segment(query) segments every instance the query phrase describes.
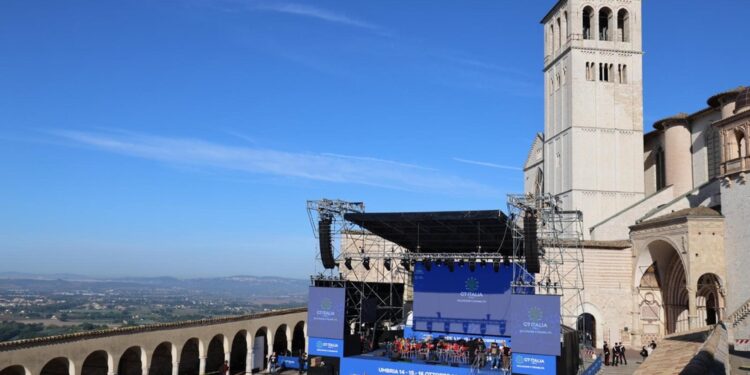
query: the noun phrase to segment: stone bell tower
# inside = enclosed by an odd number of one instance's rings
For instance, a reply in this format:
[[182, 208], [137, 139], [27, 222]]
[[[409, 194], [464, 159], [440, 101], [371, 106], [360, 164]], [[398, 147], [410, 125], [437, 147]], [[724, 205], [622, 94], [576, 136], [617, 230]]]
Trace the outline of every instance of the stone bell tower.
[[559, 0], [542, 20], [545, 38], [544, 70], [545, 80], [544, 191], [558, 197], [565, 209], [581, 210], [584, 214], [584, 231], [589, 239], [588, 229], [644, 197], [643, 166], [643, 106], [641, 0]]

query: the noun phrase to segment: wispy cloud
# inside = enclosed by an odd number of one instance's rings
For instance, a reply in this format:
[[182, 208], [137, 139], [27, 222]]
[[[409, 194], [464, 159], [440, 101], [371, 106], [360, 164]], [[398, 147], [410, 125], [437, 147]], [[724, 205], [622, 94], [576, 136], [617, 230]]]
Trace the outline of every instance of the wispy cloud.
[[515, 166], [502, 165], [488, 162], [471, 160], [459, 158], [454, 157], [453, 160], [459, 162], [469, 164], [486, 167], [509, 170], [520, 171], [523, 169]]
[[274, 3], [266, 3], [256, 6], [255, 9], [299, 16], [316, 19], [322, 21], [373, 31], [380, 33], [385, 33], [385, 29], [378, 25], [337, 12], [325, 9], [304, 4], [290, 3]]
[[257, 174], [306, 179], [326, 182], [364, 185], [408, 191], [463, 195], [468, 194], [495, 195], [500, 193], [493, 188], [473, 181], [420, 166], [396, 161], [360, 156], [290, 152], [255, 147], [226, 145], [197, 139], [177, 138], [128, 133], [92, 132], [67, 130], [52, 132], [60, 139], [82, 146], [91, 147], [103, 151], [183, 166], [216, 168]]

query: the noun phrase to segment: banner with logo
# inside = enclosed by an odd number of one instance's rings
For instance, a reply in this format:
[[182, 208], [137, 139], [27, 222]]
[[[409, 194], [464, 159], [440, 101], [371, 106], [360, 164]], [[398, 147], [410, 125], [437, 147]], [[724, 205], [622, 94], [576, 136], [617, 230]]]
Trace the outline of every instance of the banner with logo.
[[495, 272], [491, 263], [484, 265], [476, 264], [473, 272], [467, 263], [462, 266], [454, 264], [453, 271], [446, 265], [432, 264], [429, 271], [421, 261], [415, 265], [414, 278], [413, 328], [418, 331], [437, 332], [447, 332], [488, 336], [506, 336], [507, 322], [510, 306], [510, 285], [512, 277], [512, 266], [501, 265], [498, 272]]
[[557, 356], [560, 355], [560, 296], [542, 295], [513, 295], [510, 322], [510, 335], [513, 339], [513, 351]]
[[520, 353], [513, 353], [512, 358], [512, 368], [513, 374], [538, 375], [556, 375], [556, 357], [549, 355], [536, 355]]
[[326, 356], [329, 357], [343, 357], [344, 350], [343, 349], [343, 340], [337, 339], [333, 339], [312, 337], [308, 337], [308, 355]]
[[345, 288], [321, 287], [309, 287], [308, 317], [308, 336], [313, 337], [339, 339], [343, 339], [345, 320], [344, 316], [345, 312]]

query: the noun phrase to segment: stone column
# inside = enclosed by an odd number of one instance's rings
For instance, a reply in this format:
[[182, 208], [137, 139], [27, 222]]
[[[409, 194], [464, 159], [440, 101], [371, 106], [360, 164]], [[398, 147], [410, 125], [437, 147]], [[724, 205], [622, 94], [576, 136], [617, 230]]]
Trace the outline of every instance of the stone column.
[[697, 303], [696, 291], [692, 288], [687, 288], [688, 292], [689, 299], [688, 308], [688, 320], [690, 330], [698, 328], [701, 326], [698, 321], [697, 308]]
[[147, 367], [142, 367], [141, 374], [144, 375], [148, 375], [149, 373], [149, 368]]
[[633, 288], [631, 293], [632, 297], [632, 319], [631, 338], [630, 343], [631, 347], [636, 348], [640, 345], [642, 340], [643, 328], [641, 324], [640, 313], [639, 304], [640, 306], [640, 292], [638, 287]]
[[224, 361], [226, 361], [231, 367], [231, 350], [224, 352]]
[[250, 374], [252, 373], [254, 357], [254, 352], [252, 348], [253, 347], [247, 347], [249, 348], [246, 355], [246, 365], [245, 372], [246, 374]]
[[206, 358], [205, 356], [199, 358], [199, 375], [205, 375], [206, 373]]
[[665, 173], [666, 185], [673, 185], [675, 197], [689, 191], [693, 188], [692, 172], [691, 135], [687, 121], [682, 119], [677, 119], [664, 124], [664, 139]]
[[171, 374], [174, 375], [178, 375], [179, 373], [179, 362], [173, 362], [172, 365], [172, 369]]

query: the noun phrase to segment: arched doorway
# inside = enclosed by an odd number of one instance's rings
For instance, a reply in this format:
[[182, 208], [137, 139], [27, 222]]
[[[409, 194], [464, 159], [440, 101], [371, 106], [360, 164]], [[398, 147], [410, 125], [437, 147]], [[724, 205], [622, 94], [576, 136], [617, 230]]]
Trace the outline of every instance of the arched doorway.
[[100, 350], [101, 351], [96, 351], [88, 355], [82, 364], [81, 371], [81, 375], [107, 375], [109, 371], [110, 361], [110, 356], [106, 351]]
[[299, 355], [299, 353], [307, 351], [305, 347], [306, 343], [304, 329], [305, 322], [300, 320], [295, 326], [293, 331], [292, 340], [292, 351], [294, 355]]
[[697, 296], [696, 301], [698, 313], [698, 320], [700, 324], [713, 325], [721, 320], [723, 313], [723, 296], [721, 290], [721, 284], [718, 276], [712, 273], [707, 273], [702, 275], [698, 280], [697, 287]]
[[151, 363], [149, 369], [149, 375], [172, 375], [172, 369], [173, 357], [172, 359], [173, 345], [169, 342], [163, 342], [156, 347], [152, 355]]
[[595, 347], [597, 341], [596, 332], [596, 322], [595, 318], [592, 314], [584, 313], [579, 315], [577, 319], [577, 330], [581, 336], [581, 340], [585, 346], [591, 347]]
[[190, 338], [184, 345], [181, 351], [178, 372], [179, 375], [196, 375], [199, 373], [201, 348], [201, 342], [196, 338]]
[[277, 328], [275, 332], [273, 344], [273, 351], [280, 355], [285, 355], [288, 349], [288, 343], [286, 333], [288, 327], [284, 324], [283, 324]]
[[662, 333], [669, 334], [686, 331], [690, 329], [689, 316], [689, 299], [686, 280], [685, 268], [677, 250], [672, 244], [664, 240], [656, 240], [649, 243], [644, 250], [640, 252], [636, 267], [636, 279], [640, 297], [639, 303], [641, 322], [641, 330], [644, 334], [642, 340], [661, 337]]
[[75, 373], [71, 369], [71, 363], [67, 358], [63, 357], [57, 357], [47, 362], [40, 372], [40, 375], [72, 375]]
[[13, 365], [0, 370], [0, 375], [30, 375], [30, 371], [29, 373], [23, 366], [19, 365]]
[[141, 375], [143, 367], [143, 360], [142, 362], [143, 353], [142, 348], [135, 346], [129, 348], [124, 352], [119, 361], [117, 375]]
[[243, 330], [235, 335], [232, 341], [230, 359], [230, 373], [235, 374], [239, 372], [243, 372], [246, 370], [247, 360], [247, 331]]
[[206, 365], [205, 369], [206, 373], [217, 373], [220, 369], [224, 361], [224, 355], [225, 351], [224, 344], [225, 339], [223, 335], [220, 334], [213, 337], [209, 343], [206, 359]]
[[265, 327], [260, 327], [256, 332], [253, 338], [253, 350], [254, 354], [253, 363], [253, 369], [258, 369], [262, 370], [267, 368], [268, 364], [267, 362], [269, 354], [268, 351], [268, 329]]

